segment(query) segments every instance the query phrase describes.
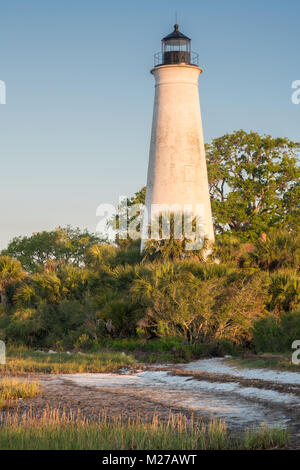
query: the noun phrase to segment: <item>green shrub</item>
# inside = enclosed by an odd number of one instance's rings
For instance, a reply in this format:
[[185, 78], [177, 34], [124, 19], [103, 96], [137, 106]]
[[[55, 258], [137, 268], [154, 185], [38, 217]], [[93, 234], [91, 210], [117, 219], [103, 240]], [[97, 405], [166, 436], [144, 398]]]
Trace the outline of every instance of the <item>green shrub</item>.
[[253, 329], [253, 342], [256, 352], [275, 352], [282, 351], [283, 347], [283, 342], [282, 333], [279, 325], [277, 320], [274, 316], [270, 316], [260, 320], [254, 324]]
[[24, 344], [28, 346], [33, 346], [37, 344], [38, 340], [42, 338], [44, 334], [44, 330], [43, 323], [41, 317], [40, 312], [35, 309], [28, 308], [26, 309], [21, 309], [17, 310], [10, 316], [10, 320], [7, 326], [6, 331], [6, 338], [19, 343]]
[[86, 338], [84, 345], [91, 344], [103, 335], [104, 327], [97, 305], [91, 298], [87, 297], [82, 301], [65, 299], [55, 304], [40, 303], [36, 308], [27, 308], [19, 309], [4, 318], [1, 317], [0, 326], [4, 325], [5, 336], [11, 343], [22, 344], [27, 346], [44, 347], [56, 347], [58, 344], [60, 349], [78, 347], [79, 342]]
[[299, 268], [300, 262], [300, 231], [291, 231], [274, 229], [268, 233], [266, 239], [260, 238], [256, 240], [254, 251], [250, 254], [253, 264], [262, 269], [272, 271], [287, 267], [288, 268]]
[[218, 259], [220, 263], [229, 263], [236, 266], [239, 257], [241, 246], [241, 241], [238, 237], [228, 233], [228, 234], [224, 233], [224, 234], [217, 236], [213, 247], [213, 251], [211, 255], [212, 260]]
[[201, 346], [201, 354], [204, 356], [218, 356], [223, 357], [221, 356], [227, 355], [236, 356], [241, 350], [241, 348], [237, 345], [225, 339], [220, 339], [219, 341], [215, 340], [205, 343]]
[[112, 301], [109, 301], [101, 311], [101, 318], [105, 323], [107, 332], [115, 337], [122, 336], [126, 336], [135, 335], [137, 323], [141, 316], [141, 314], [134, 303], [129, 302], [121, 300], [116, 300]]
[[225, 339], [235, 344], [248, 344], [251, 340], [250, 325], [264, 314], [267, 292], [265, 276], [258, 273], [244, 272], [234, 269], [228, 269], [226, 275], [220, 276], [221, 267], [202, 267], [201, 273], [197, 272], [199, 277], [185, 270], [187, 264], [183, 262], [183, 269], [179, 269], [177, 264], [171, 264], [159, 265], [154, 269], [138, 277], [133, 283], [131, 290], [134, 301], [139, 304], [146, 314], [146, 330], [159, 337], [180, 336], [186, 341], [191, 343], [198, 342], [203, 343], [215, 340]]
[[287, 312], [292, 310], [296, 308], [300, 301], [300, 276], [294, 271], [288, 270], [283, 271], [275, 273], [271, 275], [270, 282], [269, 290], [270, 298], [268, 305], [269, 311], [282, 312]]
[[281, 324], [281, 328], [285, 338], [286, 338], [285, 343], [286, 349], [290, 349], [291, 348], [291, 344], [296, 340], [300, 340], [300, 310], [297, 310], [299, 311], [289, 313], [282, 315], [280, 323]]
[[300, 311], [282, 314], [279, 318], [271, 315], [256, 322], [253, 327], [253, 342], [256, 352], [284, 352], [291, 350], [291, 346], [294, 340], [300, 339]]

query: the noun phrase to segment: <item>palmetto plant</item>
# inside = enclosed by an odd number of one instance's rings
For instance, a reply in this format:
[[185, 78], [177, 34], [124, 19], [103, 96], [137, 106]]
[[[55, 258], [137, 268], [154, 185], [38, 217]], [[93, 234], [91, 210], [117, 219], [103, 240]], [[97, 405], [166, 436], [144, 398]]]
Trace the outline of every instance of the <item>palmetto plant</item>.
[[170, 336], [181, 335], [187, 340], [193, 340], [203, 338], [208, 336], [214, 327], [214, 322], [212, 308], [211, 309], [213, 300], [212, 291], [215, 287], [214, 281], [206, 284], [205, 289], [201, 288], [201, 281], [191, 273], [181, 270], [173, 263], [168, 262], [164, 265], [157, 265], [155, 269], [151, 270], [144, 274], [134, 281], [131, 291], [134, 301], [141, 303], [146, 309], [150, 327], [154, 328], [159, 336]]
[[76, 266], [66, 265], [59, 271], [58, 276], [60, 283], [60, 288], [62, 292], [63, 296], [71, 297], [76, 298], [81, 298], [88, 290], [90, 280], [93, 276], [92, 272], [85, 268], [80, 268]]
[[277, 312], [287, 312], [292, 310], [298, 306], [300, 302], [300, 277], [295, 270], [283, 270], [285, 271], [280, 271], [271, 275], [271, 280], [269, 290], [270, 297], [269, 304], [269, 310]]
[[24, 282], [22, 284], [16, 291], [14, 296], [14, 300], [19, 308], [35, 306], [41, 302], [45, 301], [49, 303], [55, 303], [65, 298], [82, 299], [88, 290], [90, 281], [93, 279], [93, 272], [86, 269], [70, 265], [60, 267], [59, 271], [45, 271], [34, 274]]
[[217, 259], [220, 263], [224, 263], [237, 264], [238, 258], [240, 254], [241, 246], [241, 241], [238, 237], [231, 234], [223, 234], [222, 236], [218, 236], [216, 239], [211, 256], [213, 260]]
[[[180, 260], [188, 258], [196, 258], [200, 261], [204, 261], [207, 255], [210, 251], [209, 242], [203, 235], [197, 232], [199, 222], [197, 218], [189, 214], [173, 213], [159, 213], [154, 217], [148, 228], [149, 238], [145, 243], [144, 254], [144, 260], [150, 261], [159, 260]], [[186, 227], [192, 228], [191, 233], [187, 233]]]
[[272, 271], [286, 267], [299, 269], [300, 263], [300, 231], [274, 230], [268, 233], [266, 240], [260, 238], [255, 243], [255, 250], [249, 255], [253, 263], [260, 268]]
[[7, 289], [10, 284], [23, 280], [26, 276], [26, 273], [23, 271], [21, 263], [17, 260], [14, 259], [9, 256], [4, 255], [0, 257], [0, 289], [1, 303], [4, 309], [7, 304]]
[[113, 262], [113, 260], [116, 256], [118, 250], [115, 246], [108, 244], [94, 244], [90, 246], [86, 253], [85, 257], [85, 261], [86, 265], [92, 268], [97, 270], [101, 269], [105, 269], [105, 267], [109, 267]]
[[34, 274], [15, 291], [14, 300], [19, 308], [24, 307], [36, 306], [39, 302], [44, 301], [51, 303], [57, 301], [61, 296], [61, 282], [57, 275], [57, 273], [44, 271], [44, 272]]
[[32, 306], [37, 300], [37, 293], [32, 283], [28, 284], [29, 283], [23, 283], [17, 290], [14, 296], [13, 295], [13, 299], [17, 307], [21, 308], [28, 307]]
[[264, 304], [267, 293], [265, 277], [251, 272], [247, 273], [233, 268], [214, 265], [199, 264], [198, 270], [193, 262], [187, 260], [175, 263], [171, 262], [153, 265], [152, 269], [140, 274], [134, 281], [131, 288], [131, 292], [134, 302], [139, 303], [146, 313], [148, 328], [159, 336], [182, 336], [186, 341], [197, 342], [226, 339], [237, 344], [248, 342], [251, 338], [249, 328], [254, 319], [260, 318], [264, 311]]

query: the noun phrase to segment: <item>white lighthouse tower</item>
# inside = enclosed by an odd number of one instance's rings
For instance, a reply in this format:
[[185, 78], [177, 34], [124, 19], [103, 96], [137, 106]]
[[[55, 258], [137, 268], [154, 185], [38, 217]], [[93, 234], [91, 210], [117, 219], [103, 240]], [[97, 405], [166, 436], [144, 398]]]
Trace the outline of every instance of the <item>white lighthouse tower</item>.
[[192, 206], [194, 215], [198, 212], [200, 207], [203, 224], [203, 234], [210, 242], [214, 242], [214, 234], [209, 193], [207, 171], [202, 125], [198, 87], [198, 80], [202, 70], [198, 65], [198, 55], [191, 52], [191, 40], [180, 32], [176, 23], [173, 32], [162, 39], [162, 52], [155, 55], [155, 66], [151, 71], [155, 79], [155, 95], [149, 160], [146, 195], [146, 206], [148, 219], [144, 218], [142, 242], [142, 250], [145, 244], [146, 234], [146, 226], [156, 214], [157, 206], [180, 206], [182, 210], [186, 206]]

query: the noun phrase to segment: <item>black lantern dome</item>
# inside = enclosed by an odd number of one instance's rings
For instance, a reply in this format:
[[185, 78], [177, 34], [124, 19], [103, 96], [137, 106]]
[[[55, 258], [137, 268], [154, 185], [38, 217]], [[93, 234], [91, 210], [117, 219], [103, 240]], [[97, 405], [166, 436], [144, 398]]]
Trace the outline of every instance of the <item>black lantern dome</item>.
[[[155, 66], [163, 65], [178, 64], [184, 63], [182, 64], [198, 65], [198, 54], [191, 53], [191, 39], [179, 31], [178, 24], [174, 24], [174, 31], [162, 39], [162, 52], [155, 54]], [[194, 56], [191, 58], [191, 54]]]

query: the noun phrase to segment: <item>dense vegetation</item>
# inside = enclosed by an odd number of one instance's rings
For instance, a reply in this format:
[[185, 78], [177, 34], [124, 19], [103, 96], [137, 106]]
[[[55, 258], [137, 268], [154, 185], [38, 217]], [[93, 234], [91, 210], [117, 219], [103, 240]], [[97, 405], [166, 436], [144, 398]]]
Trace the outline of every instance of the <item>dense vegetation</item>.
[[[299, 171], [296, 166], [296, 157], [299, 146], [291, 141], [240, 131], [214, 140], [207, 150], [210, 187], [217, 238], [213, 251], [205, 262], [198, 253], [188, 258], [184, 257], [179, 245], [172, 240], [157, 245], [149, 244], [142, 258], [139, 249], [139, 240], [117, 240], [109, 244], [93, 234], [68, 227], [13, 239], [0, 255], [0, 338], [8, 342], [36, 348], [75, 349], [99, 349], [115, 338], [138, 338], [141, 342], [154, 338], [179, 338], [182, 346], [189, 343], [201, 351], [219, 353], [237, 348], [254, 348], [258, 351], [282, 351], [290, 349], [292, 341], [300, 338], [300, 325], [299, 230]], [[145, 192], [143, 188], [128, 203], [143, 203]]]

